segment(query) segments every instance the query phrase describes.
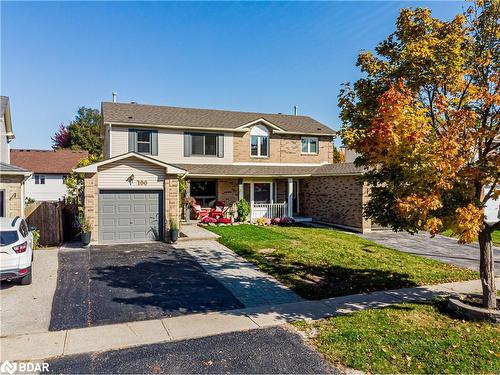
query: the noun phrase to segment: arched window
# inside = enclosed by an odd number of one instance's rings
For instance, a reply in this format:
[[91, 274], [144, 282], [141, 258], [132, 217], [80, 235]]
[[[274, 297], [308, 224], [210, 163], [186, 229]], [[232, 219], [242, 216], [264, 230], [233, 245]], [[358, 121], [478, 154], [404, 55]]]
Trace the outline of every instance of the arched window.
[[264, 126], [260, 125], [255, 125], [257, 126], [253, 126], [250, 132], [251, 144], [251, 157], [269, 157], [269, 133], [268, 129]]

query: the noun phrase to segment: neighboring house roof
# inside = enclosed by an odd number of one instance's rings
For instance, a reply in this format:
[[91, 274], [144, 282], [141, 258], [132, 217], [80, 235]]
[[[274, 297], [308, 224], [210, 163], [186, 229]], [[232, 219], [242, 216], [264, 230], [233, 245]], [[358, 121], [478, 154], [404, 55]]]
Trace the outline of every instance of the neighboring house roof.
[[5, 96], [0, 96], [0, 117], [4, 119], [4, 121], [6, 129], [6, 133], [8, 141], [12, 140], [14, 137], [12, 126], [10, 111], [10, 104], [9, 97]]
[[44, 150], [22, 149], [12, 149], [10, 152], [10, 159], [12, 163], [32, 171], [35, 173], [60, 174], [69, 174], [76, 167], [79, 161], [88, 157], [88, 151], [57, 150]]
[[134, 124], [138, 125], [144, 124], [187, 129], [196, 129], [240, 131], [245, 127], [262, 120], [266, 123], [274, 125], [275, 132], [326, 135], [332, 136], [336, 133], [328, 127], [308, 116], [302, 116], [230, 111], [205, 109], [185, 108], [164, 106], [120, 103], [102, 102], [102, 109], [103, 123]]
[[15, 165], [9, 164], [2, 162], [0, 162], [0, 174], [9, 175], [23, 175], [28, 176], [32, 174], [29, 170], [19, 167]]
[[125, 154], [119, 155], [109, 159], [104, 160], [82, 167], [75, 169], [75, 172], [82, 173], [94, 173], [98, 171], [98, 167], [112, 163], [118, 161], [129, 158], [134, 158], [142, 160], [146, 162], [160, 166], [165, 168], [167, 174], [172, 174], [183, 175], [186, 171], [175, 166], [171, 164], [165, 163], [157, 159], [144, 155], [134, 152], [130, 152]]
[[213, 164], [208, 165], [198, 164], [174, 164], [179, 168], [186, 170], [189, 176], [195, 177], [199, 176], [228, 177], [293, 177], [326, 176], [359, 175], [363, 174], [363, 168], [356, 167], [351, 163], [336, 163], [334, 164], [327, 164], [320, 166], [306, 166], [302, 165], [298, 166], [286, 165], [281, 166], [255, 165], [247, 165], [221, 164], [217, 165]]

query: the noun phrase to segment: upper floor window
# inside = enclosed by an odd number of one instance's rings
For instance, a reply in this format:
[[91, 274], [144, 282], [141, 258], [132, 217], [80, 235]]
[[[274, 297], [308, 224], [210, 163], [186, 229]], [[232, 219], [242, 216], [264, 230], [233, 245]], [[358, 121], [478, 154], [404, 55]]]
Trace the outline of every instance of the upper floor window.
[[207, 156], [224, 157], [224, 134], [206, 133], [184, 133], [184, 156]]
[[304, 154], [318, 154], [318, 139], [313, 137], [303, 137], [301, 140], [301, 152]]
[[158, 134], [156, 130], [144, 129], [129, 129], [129, 152], [136, 152], [144, 154], [153, 155], [158, 155]]
[[35, 180], [35, 184], [45, 184], [45, 175], [41, 175], [37, 174], [34, 176]]
[[269, 157], [269, 132], [267, 128], [261, 125], [255, 125], [251, 130], [250, 134], [251, 142], [250, 140], [251, 154], [252, 157]]

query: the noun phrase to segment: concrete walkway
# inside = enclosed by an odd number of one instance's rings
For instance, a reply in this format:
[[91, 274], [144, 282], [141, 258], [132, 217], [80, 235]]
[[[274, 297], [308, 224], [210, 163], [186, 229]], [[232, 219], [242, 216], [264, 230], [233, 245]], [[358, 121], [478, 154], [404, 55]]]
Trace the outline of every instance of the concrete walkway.
[[33, 265], [33, 278], [32, 285], [22, 286], [14, 282], [2, 282], [2, 286], [0, 296], [0, 336], [48, 331], [51, 317], [52, 302], [57, 283], [58, 259], [58, 248], [46, 249], [35, 250]]
[[280, 325], [289, 322], [300, 320], [315, 320], [330, 316], [349, 313], [370, 308], [380, 308], [404, 302], [429, 300], [438, 296], [469, 292], [476, 292], [480, 290], [479, 280], [466, 282], [452, 283], [423, 287], [411, 288], [332, 298], [318, 301], [304, 301], [285, 304], [264, 306], [221, 312], [188, 315], [169, 318], [59, 331], [10, 336], [2, 338], [0, 360], [40, 360], [59, 356], [113, 350], [149, 344], [174, 341]]
[[203, 228], [199, 226], [194, 222], [188, 224], [183, 224], [180, 229], [181, 235], [179, 238], [180, 242], [186, 241], [199, 240], [215, 240], [219, 238], [218, 235]]
[[[303, 301], [302, 298], [270, 276], [260, 271], [253, 265], [223, 245], [216, 241], [204, 241], [195, 241], [183, 242], [173, 246], [177, 247], [175, 248], [184, 250], [194, 257], [197, 261], [208, 273], [222, 284], [227, 289], [246, 307], [253, 307], [263, 305], [273, 305]], [[201, 230], [207, 232], [204, 228], [198, 228]]]
[[[438, 235], [432, 239], [429, 234], [424, 232], [413, 235], [405, 232], [379, 231], [357, 235], [361, 237], [368, 239], [382, 245], [401, 251], [418, 255], [461, 267], [468, 268], [479, 271], [479, 244], [468, 244], [464, 245], [458, 244], [456, 239]], [[500, 274], [500, 248], [494, 247], [495, 270], [496, 274]]]

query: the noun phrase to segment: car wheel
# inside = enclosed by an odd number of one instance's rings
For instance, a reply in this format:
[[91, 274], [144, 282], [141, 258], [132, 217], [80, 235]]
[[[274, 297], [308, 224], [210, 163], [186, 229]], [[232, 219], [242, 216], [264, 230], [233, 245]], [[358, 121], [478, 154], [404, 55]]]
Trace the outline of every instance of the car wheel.
[[29, 270], [28, 274], [21, 278], [20, 279], [19, 283], [22, 285], [30, 285], [32, 282], [32, 267], [30, 267]]

